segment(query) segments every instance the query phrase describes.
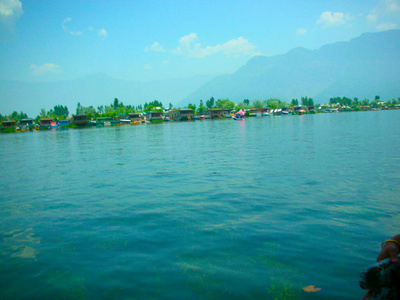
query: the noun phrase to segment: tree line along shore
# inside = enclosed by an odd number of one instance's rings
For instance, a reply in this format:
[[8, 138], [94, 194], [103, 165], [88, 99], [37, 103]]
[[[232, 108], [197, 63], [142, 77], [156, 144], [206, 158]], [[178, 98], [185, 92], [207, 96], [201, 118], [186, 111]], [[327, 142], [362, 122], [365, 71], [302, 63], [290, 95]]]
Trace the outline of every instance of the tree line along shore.
[[23, 112], [19, 113], [15, 111], [9, 116], [4, 116], [0, 114], [1, 132], [25, 131], [33, 129], [68, 128], [94, 125], [101, 126], [120, 124], [134, 124], [150, 122], [189, 120], [208, 118], [220, 118], [231, 117], [236, 111], [245, 110], [247, 116], [253, 116], [287, 114], [321, 113], [326, 112], [341, 112], [395, 109], [400, 109], [400, 98], [386, 101], [381, 100], [379, 95], [371, 101], [367, 99], [361, 100], [357, 98], [352, 99], [345, 97], [330, 98], [329, 103], [325, 104], [314, 104], [314, 99], [304, 96], [300, 100], [294, 99], [289, 103], [276, 98], [272, 98], [265, 100], [253, 100], [251, 104], [248, 98], [237, 104], [227, 99], [220, 99], [216, 100], [212, 97], [206, 101], [201, 100], [198, 107], [194, 104], [189, 104], [183, 108], [174, 108], [171, 103], [165, 108], [161, 101], [156, 100], [137, 106], [125, 105], [116, 98], [110, 105], [94, 107], [92, 106], [84, 107], [78, 101], [75, 114], [71, 115], [67, 106], [57, 105], [48, 111], [41, 109], [40, 113], [33, 119]]

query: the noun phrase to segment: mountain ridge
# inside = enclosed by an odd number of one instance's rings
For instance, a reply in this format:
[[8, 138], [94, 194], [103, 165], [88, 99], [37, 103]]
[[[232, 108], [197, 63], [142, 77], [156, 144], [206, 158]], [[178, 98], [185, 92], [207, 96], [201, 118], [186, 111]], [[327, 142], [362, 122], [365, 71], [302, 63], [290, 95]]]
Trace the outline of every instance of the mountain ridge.
[[207, 100], [211, 97], [218, 99], [228, 99], [237, 103], [247, 99], [260, 99], [277, 98], [289, 102], [295, 98], [299, 99], [303, 96], [312, 97], [318, 103], [328, 102], [330, 97], [343, 96], [365, 98], [371, 99], [378, 95], [389, 100], [400, 97], [400, 29], [374, 33], [365, 33], [347, 42], [338, 42], [326, 45], [316, 50], [311, 50], [301, 47], [292, 49], [285, 54], [268, 57], [264, 56], [254, 56], [246, 64], [231, 75], [218, 76], [182, 100], [178, 105], [183, 106], [190, 102], [195, 102], [199, 99]]
[[49, 110], [56, 105], [66, 105], [72, 114], [78, 102], [85, 106], [110, 105], [115, 98], [127, 105], [138, 105], [158, 99], [167, 107], [170, 102], [176, 107], [184, 107], [191, 103], [198, 104], [200, 100], [205, 101], [212, 97], [216, 99], [229, 99], [237, 103], [246, 100], [277, 98], [289, 102], [293, 99], [299, 99], [304, 96], [312, 97], [315, 103], [327, 103], [330, 97], [354, 97], [372, 99], [378, 94], [382, 100], [389, 100], [400, 97], [400, 29], [374, 33], [365, 33], [349, 41], [343, 41], [325, 45], [314, 51], [303, 47], [294, 48], [284, 54], [272, 56], [255, 56], [249, 59], [246, 64], [233, 73], [216, 76], [197, 76], [185, 79], [177, 78], [147, 82], [143, 82], [111, 78], [103, 73], [92, 74], [81, 78], [57, 82], [25, 82], [0, 79], [0, 114], [8, 114], [14, 111], [22, 111], [33, 117], [39, 114], [42, 108]]

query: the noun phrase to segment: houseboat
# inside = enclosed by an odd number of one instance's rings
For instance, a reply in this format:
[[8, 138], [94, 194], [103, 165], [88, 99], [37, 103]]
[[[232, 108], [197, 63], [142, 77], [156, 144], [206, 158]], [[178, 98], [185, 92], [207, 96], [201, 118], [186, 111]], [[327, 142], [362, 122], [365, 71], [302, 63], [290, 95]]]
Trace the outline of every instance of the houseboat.
[[294, 114], [302, 115], [306, 113], [307, 113], [307, 107], [305, 106], [296, 106], [294, 109]]
[[23, 119], [19, 122], [19, 126], [18, 130], [21, 131], [25, 131], [32, 130], [34, 126], [34, 120], [32, 119]]
[[206, 111], [206, 116], [209, 116], [209, 118], [214, 119], [219, 119], [224, 118], [231, 117], [231, 110], [229, 109], [220, 109], [216, 108], [218, 109], [210, 109]]
[[6, 120], [8, 121], [3, 121], [1, 125], [1, 132], [15, 132], [16, 130], [16, 122], [12, 120]]
[[249, 117], [258, 117], [262, 116], [263, 109], [261, 108], [253, 108], [255, 109], [250, 109], [249, 112]]
[[284, 115], [293, 115], [293, 108], [289, 107], [285, 107], [281, 109], [283, 110], [282, 111], [281, 114]]
[[261, 115], [264, 116], [270, 116], [271, 114], [270, 109], [268, 108], [262, 108], [261, 111]]
[[153, 123], [163, 122], [165, 121], [165, 117], [163, 112], [162, 111], [154, 112], [150, 111], [145, 114], [145, 121], [147, 121]]
[[88, 115], [74, 115], [73, 118], [73, 124], [79, 127], [85, 127], [89, 125]]
[[58, 123], [60, 129], [66, 128], [70, 125], [70, 121], [68, 120], [59, 120]]
[[192, 120], [193, 118], [193, 110], [191, 109], [173, 109], [168, 111], [168, 115], [167, 113], [169, 119], [175, 121], [183, 121]]
[[42, 118], [41, 120], [40, 118], [39, 125], [35, 127], [35, 129], [40, 130], [45, 130], [50, 129], [50, 126], [51, 122], [54, 122], [54, 119], [52, 118]]
[[144, 122], [144, 119], [142, 114], [140, 113], [129, 113], [127, 117], [131, 122], [130, 124], [132, 125], [136, 125], [141, 123]]

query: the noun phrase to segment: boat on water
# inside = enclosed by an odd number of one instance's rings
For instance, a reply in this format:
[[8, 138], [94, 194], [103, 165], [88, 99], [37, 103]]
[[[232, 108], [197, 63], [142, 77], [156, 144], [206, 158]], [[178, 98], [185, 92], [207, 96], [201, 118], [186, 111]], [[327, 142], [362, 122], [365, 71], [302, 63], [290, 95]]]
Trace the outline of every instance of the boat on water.
[[119, 119], [119, 123], [120, 121], [119, 125], [127, 125], [131, 124], [131, 120], [129, 119]]
[[239, 115], [237, 117], [236, 114], [233, 118], [234, 120], [241, 121], [245, 121], [246, 119], [247, 118]]
[[275, 109], [273, 110], [273, 114], [274, 116], [278, 116], [282, 115], [282, 110], [280, 107], [279, 109]]
[[52, 121], [51, 123], [50, 121], [50, 128], [51, 130], [55, 130], [59, 129], [58, 123], [56, 121]]
[[110, 117], [98, 117], [100, 118], [96, 118], [96, 127], [110, 126], [114, 126], [120, 124], [120, 120], [115, 120], [114, 118]]
[[246, 119], [246, 111], [242, 110], [241, 110], [237, 112], [236, 112], [233, 117], [233, 120], [241, 121], [245, 121]]

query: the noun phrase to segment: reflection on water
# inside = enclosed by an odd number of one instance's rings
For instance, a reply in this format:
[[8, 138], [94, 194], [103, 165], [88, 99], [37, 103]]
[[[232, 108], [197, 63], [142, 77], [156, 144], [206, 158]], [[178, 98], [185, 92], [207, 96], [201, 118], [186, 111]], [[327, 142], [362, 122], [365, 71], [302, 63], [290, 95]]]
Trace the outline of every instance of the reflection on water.
[[[3, 175], [0, 185], [0, 299], [28, 298], [57, 299], [69, 298], [114, 299], [150, 298], [241, 299], [360, 299], [363, 293], [358, 284], [359, 271], [374, 261], [381, 241], [398, 232], [399, 217], [398, 209], [400, 153], [399, 111], [385, 111], [366, 113], [321, 114], [301, 116], [250, 118], [245, 122], [226, 120], [173, 123], [130, 127], [99, 128], [6, 135], [0, 135], [0, 161]], [[302, 288], [314, 285], [320, 290], [307, 294]]]
[[39, 252], [38, 248], [38, 244], [40, 244], [40, 238], [34, 236], [33, 229], [29, 227], [28, 229], [16, 230], [5, 232], [0, 232], [3, 242], [1, 244], [1, 254], [5, 256], [17, 257], [22, 258], [31, 259], [35, 259]]

